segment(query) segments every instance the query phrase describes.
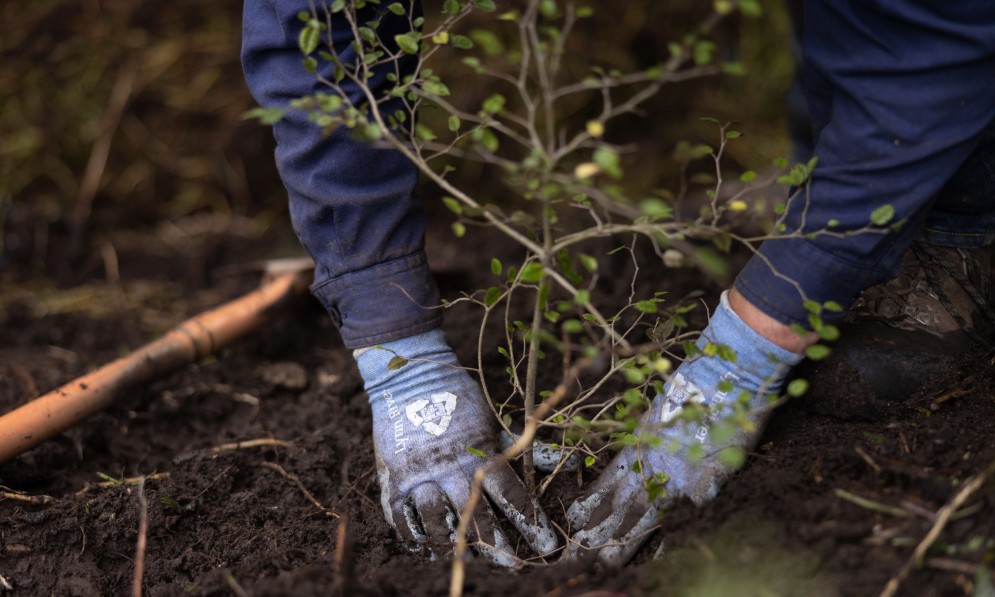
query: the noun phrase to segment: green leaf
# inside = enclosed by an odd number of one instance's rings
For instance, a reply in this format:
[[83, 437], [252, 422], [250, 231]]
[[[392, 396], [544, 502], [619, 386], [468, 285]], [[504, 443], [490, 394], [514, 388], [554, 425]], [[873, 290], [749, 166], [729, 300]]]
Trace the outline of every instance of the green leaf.
[[873, 224], [880, 226], [885, 226], [893, 219], [895, 214], [894, 207], [888, 203], [875, 209], [870, 215], [870, 219]]
[[538, 283], [543, 277], [544, 271], [543, 264], [536, 262], [530, 262], [523, 267], [521, 271], [520, 278], [523, 282], [530, 283]]
[[166, 506], [179, 510], [183, 509], [177, 500], [168, 495], [161, 495], [159, 498], [160, 503]]
[[490, 114], [496, 114], [502, 110], [506, 102], [506, 98], [500, 94], [493, 94], [485, 100], [482, 106], [483, 111]]
[[372, 28], [368, 27], [358, 27], [357, 30], [361, 38], [365, 41], [370, 44], [374, 44], [377, 40], [376, 34]]
[[474, 3], [475, 8], [487, 12], [492, 12], [496, 10], [496, 6], [494, 0], [475, 0]]
[[433, 131], [428, 127], [420, 123], [415, 126], [415, 133], [418, 138], [423, 141], [428, 142], [435, 140], [437, 137]]
[[734, 139], [738, 138], [742, 136], [742, 132], [734, 130], [730, 130], [725, 133], [725, 137], [728, 139]]
[[809, 387], [809, 383], [806, 379], [795, 379], [790, 382], [787, 387], [787, 394], [792, 397], [799, 397], [806, 393]]
[[450, 226], [455, 236], [460, 237], [460, 238], [464, 236], [466, 232], [466, 228], [464, 224], [460, 222], [455, 222]]
[[476, 29], [470, 32], [470, 36], [474, 40], [476, 44], [480, 46], [486, 56], [496, 56], [504, 53], [505, 48], [499, 37], [492, 31], [485, 29]]
[[272, 107], [268, 108], [258, 107], [245, 112], [242, 117], [244, 119], [256, 119], [265, 125], [271, 125], [282, 119], [285, 113], [283, 109]]
[[407, 54], [418, 54], [419, 50], [419, 37], [413, 31], [408, 33], [395, 35], [394, 38], [399, 48]]
[[831, 351], [827, 346], [816, 344], [807, 348], [805, 352], [808, 358], [814, 360], [820, 360], [826, 358]]
[[729, 468], [734, 470], [742, 467], [745, 462], [746, 454], [742, 448], [733, 446], [734, 447], [728, 447], [720, 451], [718, 455], [719, 461]]
[[587, 271], [592, 272], [596, 271], [598, 267], [598, 263], [595, 257], [583, 253], [578, 254], [578, 259], [581, 264]]
[[457, 0], [445, 0], [443, 4], [443, 13], [451, 15], [455, 15], [460, 11], [460, 6]]
[[585, 467], [589, 467], [593, 466], [596, 462], [596, 458], [593, 456], [589, 455], [585, 457]]
[[389, 5], [387, 9], [395, 15], [402, 16], [406, 14], [406, 9], [400, 2], [396, 2]]
[[387, 368], [391, 371], [401, 369], [409, 363], [409, 360], [405, 358], [398, 355], [396, 355], [389, 360]]
[[478, 128], [473, 130], [471, 137], [473, 140], [479, 143], [489, 152], [496, 152], [499, 147], [499, 141], [496, 135], [490, 130], [486, 128]]
[[821, 313], [823, 308], [822, 305], [817, 302], [810, 300], [805, 300], [803, 303], [803, 307], [809, 312], [817, 315]]
[[109, 475], [102, 472], [96, 472], [97, 476], [102, 479], [115, 485], [122, 485], [124, 484], [123, 480], [115, 478]]
[[746, 75], [746, 68], [742, 62], [726, 62], [721, 64], [721, 70], [725, 73], [734, 76], [740, 77]]
[[605, 172], [613, 178], [618, 179], [622, 177], [622, 171], [620, 165], [620, 159], [617, 153], [609, 147], [600, 147], [595, 150], [593, 157], [593, 161]]
[[462, 213], [463, 208], [461, 203], [456, 199], [450, 196], [446, 196], [442, 198], [444, 204], [449, 210], [458, 215]]
[[745, 182], [750, 182], [756, 179], [757, 175], [755, 171], [750, 170], [743, 172], [740, 176], [740, 181]]
[[835, 325], [825, 324], [817, 329], [818, 334], [822, 340], [829, 341], [834, 341], [838, 339], [840, 335], [840, 331]]
[[501, 293], [500, 288], [492, 286], [487, 291], [485, 296], [484, 301], [485, 306], [489, 307], [493, 305], [497, 302], [500, 297]]
[[574, 334], [583, 332], [583, 323], [576, 319], [568, 319], [563, 322], [562, 326], [562, 330], [567, 333], [574, 333]]
[[455, 47], [461, 49], [472, 49], [474, 46], [472, 39], [464, 35], [452, 35], [450, 39], [450, 43]]
[[842, 306], [838, 303], [834, 301], [828, 301], [823, 303], [823, 307], [828, 311], [839, 313], [843, 311]]
[[706, 40], [702, 40], [695, 43], [692, 49], [692, 58], [697, 66], [703, 66], [709, 64], [712, 60], [713, 54], [716, 47], [713, 42]]
[[642, 312], [647, 313], [654, 313], [658, 312], [658, 308], [655, 300], [640, 300], [635, 305], [636, 309]]
[[450, 131], [455, 132], [459, 130], [461, 126], [461, 122], [459, 118], [455, 115], [451, 115], [448, 119], [448, 127]]
[[424, 93], [431, 96], [446, 97], [450, 95], [450, 90], [444, 83], [437, 81], [425, 81], [422, 85], [422, 89]]
[[308, 56], [316, 50], [320, 40], [320, 27], [315, 25], [316, 20], [312, 20], [302, 29], [299, 35], [298, 42], [299, 48], [305, 56]]
[[488, 458], [488, 454], [484, 451], [476, 448], [470, 447], [465, 448], [471, 454], [483, 458]]
[[491, 258], [490, 267], [492, 274], [496, 275], [500, 275], [503, 271], [503, 267], [499, 259], [495, 258]]
[[742, 14], [751, 17], [756, 17], [762, 14], [761, 6], [757, 0], [739, 0], [739, 8]]

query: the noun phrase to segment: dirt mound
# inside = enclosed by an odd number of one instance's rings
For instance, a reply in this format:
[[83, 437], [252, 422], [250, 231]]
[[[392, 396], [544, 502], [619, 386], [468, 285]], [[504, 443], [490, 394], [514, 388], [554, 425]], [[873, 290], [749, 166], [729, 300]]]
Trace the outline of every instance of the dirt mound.
[[[324, 313], [310, 299], [285, 318], [209, 360], [136, 390], [84, 424], [0, 467], [3, 489], [53, 497], [50, 502], [33, 504], [10, 498], [0, 501], [0, 574], [15, 588], [12, 594], [105, 595], [130, 592], [142, 497], [147, 501], [148, 529], [143, 587], [148, 595], [217, 595], [440, 594], [448, 589], [449, 562], [426, 560], [398, 541], [382, 517], [369, 437], [371, 422], [358, 373]], [[841, 390], [829, 401], [795, 400], [777, 412], [756, 454], [713, 503], [700, 509], [679, 502], [666, 514], [663, 529], [627, 569], [613, 572], [588, 563], [531, 567], [516, 574], [471, 561], [465, 592], [476, 595], [573, 595], [595, 590], [633, 594], [747, 594], [864, 595], [877, 593], [901, 567], [935, 521], [935, 512], [971, 477], [995, 459], [995, 377], [991, 363], [970, 363], [901, 403], [875, 404], [869, 417], [865, 397]], [[0, 409], [5, 411], [125, 351], [151, 335], [134, 312], [43, 311], [26, 299], [7, 303], [0, 318]], [[978, 564], [995, 560], [995, 483], [989, 483], [965, 504], [903, 586], [907, 595], [951, 595], [973, 591]], [[439, 235], [431, 250], [447, 297], [484, 284], [463, 247]], [[447, 314], [447, 332], [464, 359], [476, 354], [475, 312], [459, 307]], [[574, 479], [560, 479], [542, 496], [545, 507], [557, 524], [565, 525], [565, 509], [579, 489]], [[182, 303], [189, 314], [220, 297], [186, 289]], [[231, 297], [253, 284], [248, 274], [222, 288]], [[485, 363], [489, 379], [504, 376], [500, 358]], [[670, 278], [667, 284], [702, 284], [690, 275]], [[142, 487], [127, 479], [149, 474]], [[833, 379], [821, 379], [824, 388], [833, 388]]]

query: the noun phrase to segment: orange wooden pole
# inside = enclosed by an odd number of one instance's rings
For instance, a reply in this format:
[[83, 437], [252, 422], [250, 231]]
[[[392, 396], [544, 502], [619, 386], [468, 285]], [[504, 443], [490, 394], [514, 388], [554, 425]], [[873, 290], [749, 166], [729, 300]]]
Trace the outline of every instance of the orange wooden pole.
[[127, 355], [74, 380], [0, 417], [0, 463], [7, 460], [75, 425], [109, 405], [122, 390], [155, 378], [188, 363], [197, 361], [260, 327], [281, 304], [293, 297], [306, 293], [311, 271], [298, 271], [279, 273], [251, 293], [187, 320], [158, 339]]

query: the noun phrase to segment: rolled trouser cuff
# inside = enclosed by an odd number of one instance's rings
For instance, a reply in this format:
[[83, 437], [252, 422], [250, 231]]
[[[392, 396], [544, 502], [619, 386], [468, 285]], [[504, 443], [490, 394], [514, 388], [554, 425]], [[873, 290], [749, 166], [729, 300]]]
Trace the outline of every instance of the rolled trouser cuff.
[[440, 327], [442, 320], [440, 297], [437, 285], [431, 275], [424, 252], [419, 251], [410, 255], [365, 269], [322, 280], [316, 279], [310, 290], [327, 310], [338, 327], [346, 347], [352, 349], [367, 347], [418, 334]]

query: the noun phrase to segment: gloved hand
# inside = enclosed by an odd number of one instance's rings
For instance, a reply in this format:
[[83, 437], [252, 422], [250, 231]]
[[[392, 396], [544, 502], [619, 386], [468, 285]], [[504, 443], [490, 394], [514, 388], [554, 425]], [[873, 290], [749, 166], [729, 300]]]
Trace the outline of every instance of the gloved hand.
[[[372, 406], [374, 443], [383, 510], [388, 522], [405, 539], [426, 548], [432, 554], [454, 542], [458, 516], [469, 498], [474, 471], [485, 464], [488, 459], [471, 453], [470, 448], [492, 456], [498, 451], [496, 421], [478, 386], [461, 366], [440, 329], [354, 352]], [[483, 493], [506, 516], [536, 552], [544, 556], [559, 547], [557, 536], [547, 517], [508, 464], [485, 477]], [[469, 529], [477, 551], [503, 567], [518, 564], [513, 544], [505, 537], [487, 500], [481, 500]], [[389, 366], [394, 358], [395, 368]]]
[[[738, 457], [755, 446], [768, 418], [767, 397], [778, 393], [789, 369], [801, 360], [801, 356], [776, 346], [751, 329], [730, 308], [726, 292], [696, 345], [702, 353], [684, 362], [664, 385], [664, 392], [656, 396], [635, 433], [641, 441], [623, 448], [584, 495], [573, 503], [566, 515], [573, 529], [581, 529], [571, 538], [565, 556], [573, 559], [592, 549], [606, 563], [621, 565], [629, 560], [658, 527], [660, 510], [677, 496], [687, 496], [699, 505], [713, 498], [736, 466]], [[730, 347], [735, 353], [735, 362], [706, 354], [708, 345]], [[704, 415], [695, 422], [686, 406], [690, 402], [701, 404]]]

